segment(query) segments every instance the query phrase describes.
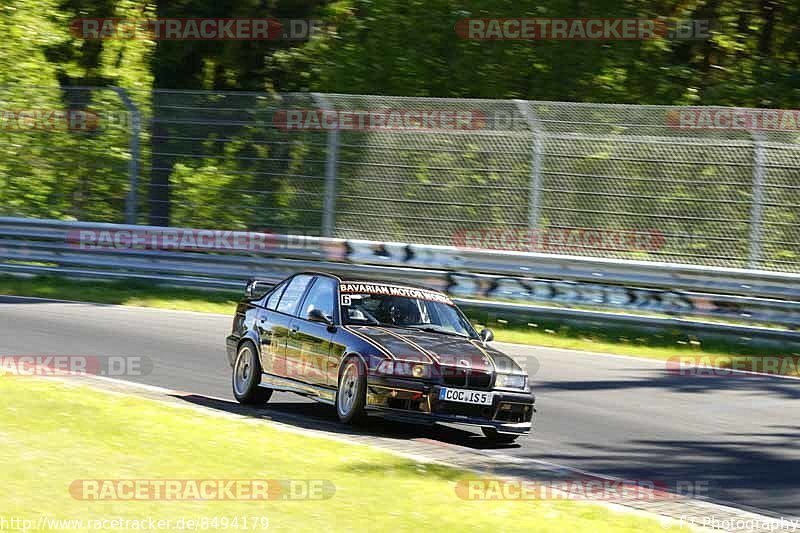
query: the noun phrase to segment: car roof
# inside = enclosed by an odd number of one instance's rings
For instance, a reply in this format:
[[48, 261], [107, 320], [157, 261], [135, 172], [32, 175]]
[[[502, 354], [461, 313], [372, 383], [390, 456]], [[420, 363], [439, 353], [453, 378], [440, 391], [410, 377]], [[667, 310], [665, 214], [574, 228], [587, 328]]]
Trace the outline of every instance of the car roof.
[[374, 279], [352, 278], [344, 279], [335, 274], [322, 271], [303, 271], [292, 275], [302, 274], [316, 276], [323, 276], [336, 279], [341, 283], [366, 284], [377, 284], [388, 285], [412, 288], [430, 291], [445, 294], [443, 291], [436, 289], [412, 283], [400, 282], [383, 279]]
[[395, 286], [412, 288], [430, 291], [444, 294], [441, 290], [410, 283], [377, 279], [373, 280], [365, 279], [342, 279], [340, 283], [363, 284], [374, 284]]

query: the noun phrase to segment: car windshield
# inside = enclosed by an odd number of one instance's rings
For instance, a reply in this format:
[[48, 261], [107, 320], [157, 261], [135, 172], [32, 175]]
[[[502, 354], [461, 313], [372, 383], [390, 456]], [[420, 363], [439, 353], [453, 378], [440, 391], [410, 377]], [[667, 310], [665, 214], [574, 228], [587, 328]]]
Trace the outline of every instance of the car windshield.
[[[346, 324], [359, 325], [378, 325], [390, 327], [412, 328], [468, 337], [477, 337], [477, 334], [463, 315], [446, 296], [436, 292], [419, 289], [358, 284], [343, 284], [341, 292], [342, 308], [342, 315]], [[392, 294], [380, 294], [385, 291]]]

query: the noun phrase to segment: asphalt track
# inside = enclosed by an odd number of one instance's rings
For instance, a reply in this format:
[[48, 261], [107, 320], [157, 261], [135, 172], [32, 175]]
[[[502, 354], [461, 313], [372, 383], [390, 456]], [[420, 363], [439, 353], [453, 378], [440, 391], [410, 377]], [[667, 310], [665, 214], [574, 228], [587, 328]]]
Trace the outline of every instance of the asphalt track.
[[[663, 362], [526, 346], [496, 343], [497, 347], [518, 359], [531, 372], [537, 399], [538, 414], [534, 433], [501, 453], [627, 479], [658, 481], [674, 487], [680, 482], [693, 484], [713, 500], [775, 516], [800, 517], [800, 381], [768, 376], [737, 375], [712, 377], [681, 376], [668, 372]], [[123, 379], [194, 393], [200, 403], [204, 397], [231, 399], [229, 370], [224, 355], [224, 338], [231, 326], [231, 317], [152, 309], [61, 302], [0, 296], [0, 355], [59, 355], [142, 356], [153, 362], [152, 372], [142, 376], [130, 376]], [[338, 423], [333, 409], [291, 394], [275, 394], [267, 407], [271, 417], [301, 427], [323, 428], [330, 431], [351, 431]], [[438, 440], [462, 447], [466, 455], [488, 444], [479, 434], [455, 429], [435, 429], [393, 424], [391, 430], [401, 438]], [[221, 409], [235, 408], [232, 403], [212, 401], [208, 404]], [[363, 431], [387, 431], [385, 422]]]

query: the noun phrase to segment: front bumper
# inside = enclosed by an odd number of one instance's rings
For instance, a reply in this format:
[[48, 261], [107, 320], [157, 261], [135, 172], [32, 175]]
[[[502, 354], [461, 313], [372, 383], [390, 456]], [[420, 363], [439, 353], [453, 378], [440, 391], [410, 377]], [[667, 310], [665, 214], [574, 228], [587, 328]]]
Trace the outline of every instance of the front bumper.
[[531, 432], [535, 410], [535, 399], [532, 393], [500, 390], [492, 390], [494, 396], [492, 404], [485, 406], [439, 400], [439, 394], [442, 386], [434, 383], [427, 383], [416, 380], [391, 377], [370, 376], [367, 381], [367, 408], [370, 413], [393, 419], [415, 423], [451, 423], [478, 427], [493, 428], [501, 433], [524, 434]]

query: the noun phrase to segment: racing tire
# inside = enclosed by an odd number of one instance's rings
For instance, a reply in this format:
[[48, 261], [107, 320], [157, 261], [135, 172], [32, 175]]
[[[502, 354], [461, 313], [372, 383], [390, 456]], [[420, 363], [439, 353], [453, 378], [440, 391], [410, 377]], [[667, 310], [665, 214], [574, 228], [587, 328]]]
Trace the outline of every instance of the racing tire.
[[498, 432], [495, 428], [482, 428], [482, 431], [486, 438], [490, 440], [491, 442], [499, 444], [510, 444], [514, 442], [520, 435], [513, 434], [503, 433]]
[[239, 403], [249, 405], [264, 405], [269, 399], [274, 391], [260, 386], [262, 370], [254, 344], [246, 340], [239, 347], [232, 371], [232, 386], [234, 396]]
[[348, 424], [363, 422], [366, 418], [365, 408], [366, 400], [366, 371], [363, 362], [357, 357], [349, 357], [344, 363], [339, 377], [335, 404], [338, 417], [341, 422]]

